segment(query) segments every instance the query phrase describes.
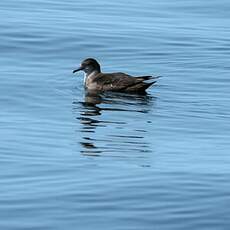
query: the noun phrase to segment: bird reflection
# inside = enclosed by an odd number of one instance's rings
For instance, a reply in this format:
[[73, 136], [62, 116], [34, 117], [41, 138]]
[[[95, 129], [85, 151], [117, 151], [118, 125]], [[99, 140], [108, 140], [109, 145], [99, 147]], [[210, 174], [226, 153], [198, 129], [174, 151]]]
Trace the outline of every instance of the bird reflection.
[[128, 116], [132, 113], [140, 113], [147, 114], [152, 109], [155, 98], [148, 95], [136, 95], [120, 93], [109, 93], [103, 94], [93, 91], [86, 91], [83, 102], [78, 102], [74, 101], [74, 104], [80, 105], [80, 114], [77, 118], [82, 125], [80, 130], [83, 135], [81, 142], [82, 149], [81, 154], [89, 156], [107, 156], [126, 157], [123, 153], [128, 152], [146, 152], [150, 151], [148, 143], [143, 139], [147, 132], [145, 128], [141, 129], [136, 127], [131, 127], [127, 124], [130, 123]]

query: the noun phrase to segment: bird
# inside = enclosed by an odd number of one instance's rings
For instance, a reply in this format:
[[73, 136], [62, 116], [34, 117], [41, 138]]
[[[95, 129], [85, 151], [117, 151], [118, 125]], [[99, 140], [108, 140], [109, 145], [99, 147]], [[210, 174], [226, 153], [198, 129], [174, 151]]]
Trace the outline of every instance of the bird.
[[80, 67], [74, 70], [73, 69], [73, 73], [80, 71], [84, 71], [85, 76], [84, 81], [85, 88], [88, 90], [100, 92], [111, 91], [115, 92], [134, 93], [146, 93], [146, 89], [155, 83], [157, 78], [160, 76], [155, 77], [153, 76], [139, 76], [135, 77], [122, 72], [106, 73], [102, 73], [100, 65], [96, 59], [92, 58], [87, 58], [81, 62]]

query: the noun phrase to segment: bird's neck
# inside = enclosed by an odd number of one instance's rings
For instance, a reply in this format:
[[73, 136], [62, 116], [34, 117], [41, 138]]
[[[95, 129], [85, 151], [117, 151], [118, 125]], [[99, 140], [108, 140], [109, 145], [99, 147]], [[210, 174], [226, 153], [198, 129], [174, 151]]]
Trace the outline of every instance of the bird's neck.
[[96, 75], [100, 73], [101, 72], [97, 70], [93, 70], [93, 71], [85, 73], [84, 78], [84, 82], [86, 85], [87, 81], [93, 80], [91, 79], [96, 76]]

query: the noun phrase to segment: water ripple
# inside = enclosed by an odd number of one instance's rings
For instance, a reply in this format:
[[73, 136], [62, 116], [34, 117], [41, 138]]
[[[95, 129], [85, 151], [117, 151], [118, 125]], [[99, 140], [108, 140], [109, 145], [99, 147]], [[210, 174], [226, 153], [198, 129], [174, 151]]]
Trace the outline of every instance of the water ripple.
[[[142, 157], [142, 153], [146, 153], [152, 151], [145, 139], [147, 135], [146, 130], [142, 130], [142, 133], [134, 127], [130, 127], [129, 122], [127, 118], [134, 113], [136, 114], [141, 113], [147, 114], [152, 108], [154, 98], [148, 95], [140, 96], [142, 95], [130, 95], [119, 93], [96, 94], [86, 93], [85, 97], [85, 101], [78, 103], [74, 101], [73, 105], [77, 105], [77, 110], [80, 110], [80, 116], [77, 118], [83, 126], [80, 130], [83, 134], [83, 139], [80, 143], [84, 150], [80, 151], [85, 155], [99, 156], [115, 156], [114, 153], [118, 157], [127, 157], [126, 153], [132, 153], [133, 158], [135, 154], [139, 155], [135, 157]], [[136, 122], [141, 123], [143, 118], [140, 117]], [[127, 130], [124, 130], [125, 126]], [[91, 134], [91, 136], [87, 135]]]

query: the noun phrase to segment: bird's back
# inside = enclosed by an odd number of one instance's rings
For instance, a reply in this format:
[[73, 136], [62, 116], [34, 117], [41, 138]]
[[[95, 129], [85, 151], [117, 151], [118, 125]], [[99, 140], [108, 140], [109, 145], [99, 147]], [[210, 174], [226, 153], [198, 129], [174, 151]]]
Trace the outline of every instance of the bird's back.
[[96, 90], [105, 91], [136, 92], [141, 92], [145, 91], [148, 87], [156, 82], [157, 81], [147, 82], [144, 81], [156, 79], [155, 78], [151, 76], [147, 76], [133, 77], [127, 74], [120, 72], [116, 72], [118, 73], [99, 73], [91, 79], [91, 83], [95, 88], [96, 86]]

